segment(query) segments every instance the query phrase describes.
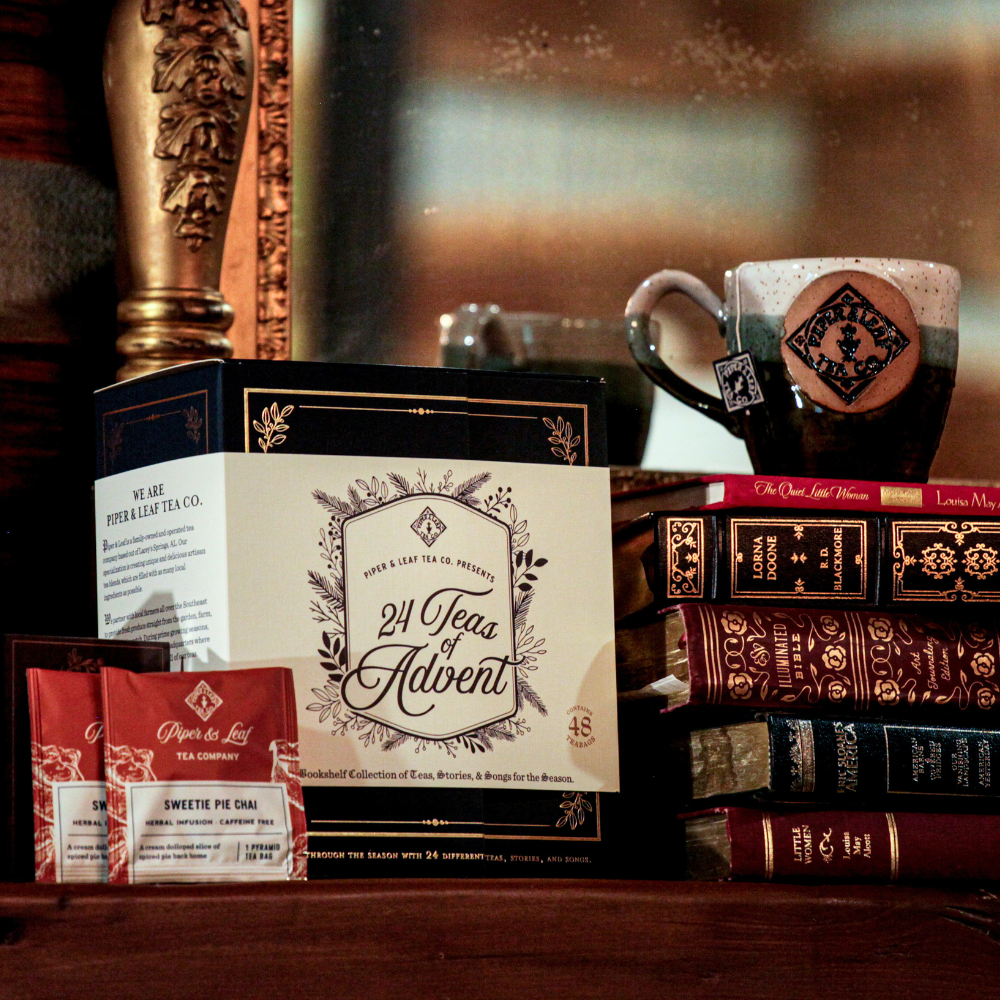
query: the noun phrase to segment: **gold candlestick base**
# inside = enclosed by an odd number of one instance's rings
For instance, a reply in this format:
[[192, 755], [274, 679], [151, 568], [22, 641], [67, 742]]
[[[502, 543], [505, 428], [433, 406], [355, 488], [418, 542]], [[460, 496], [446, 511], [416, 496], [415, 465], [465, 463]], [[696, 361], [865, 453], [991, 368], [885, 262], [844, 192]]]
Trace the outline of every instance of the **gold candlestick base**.
[[105, 92], [119, 184], [125, 250], [129, 261], [132, 293], [119, 305], [118, 318], [123, 329], [117, 347], [127, 361], [117, 374], [120, 380], [192, 360], [230, 357], [234, 349], [225, 334], [234, 321], [233, 311], [218, 292], [225, 234], [250, 110], [253, 57], [248, 14], [238, 0], [117, 0], [106, 39], [104, 74]]
[[232, 357], [233, 347], [225, 333], [233, 323], [234, 311], [220, 293], [209, 289], [172, 289], [145, 289], [122, 301], [118, 307], [118, 322], [125, 330], [117, 340], [117, 350], [127, 361], [117, 373], [117, 380], [121, 381], [188, 361]]

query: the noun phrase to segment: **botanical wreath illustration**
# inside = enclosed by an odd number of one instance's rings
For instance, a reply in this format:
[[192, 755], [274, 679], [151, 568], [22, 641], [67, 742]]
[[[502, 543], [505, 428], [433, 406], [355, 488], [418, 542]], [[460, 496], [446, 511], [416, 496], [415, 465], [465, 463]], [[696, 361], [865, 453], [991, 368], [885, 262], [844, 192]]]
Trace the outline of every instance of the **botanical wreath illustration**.
[[[522, 713], [526, 705], [545, 716], [548, 710], [528, 680], [546, 651], [544, 638], [536, 637], [529, 616], [538, 572], [549, 560], [537, 557], [529, 546], [530, 536], [526, 519], [520, 518], [509, 486], [499, 486], [484, 498], [477, 495], [491, 481], [491, 473], [482, 471], [460, 483], [453, 482], [451, 469], [437, 482], [428, 479], [427, 473], [420, 469], [414, 483], [392, 471], [383, 480], [375, 476], [368, 482], [359, 479], [347, 487], [345, 500], [316, 488], [311, 495], [330, 517], [320, 532], [319, 547], [327, 572], [308, 570], [308, 582], [316, 597], [310, 604], [313, 620], [326, 626], [322, 632], [318, 651], [327, 682], [311, 690], [316, 699], [306, 709], [319, 714], [319, 723], [331, 723], [331, 736], [354, 734], [366, 747], [378, 743], [385, 752], [411, 742], [418, 753], [435, 746], [454, 758], [463, 749], [471, 753], [493, 751], [495, 741], [511, 742], [531, 729]], [[511, 540], [510, 567], [513, 592], [515, 715], [451, 738], [433, 739], [402, 732], [354, 712], [341, 698], [341, 685], [349, 667], [346, 639], [343, 546], [343, 523], [349, 518], [400, 499], [415, 496], [444, 496], [457, 501], [509, 527]]]

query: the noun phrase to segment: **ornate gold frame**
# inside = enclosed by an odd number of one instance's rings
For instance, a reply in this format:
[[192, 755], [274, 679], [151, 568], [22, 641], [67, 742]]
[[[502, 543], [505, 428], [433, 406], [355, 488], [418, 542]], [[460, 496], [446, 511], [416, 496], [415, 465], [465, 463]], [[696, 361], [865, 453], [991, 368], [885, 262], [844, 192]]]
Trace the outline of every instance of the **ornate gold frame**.
[[251, 112], [251, 123], [244, 148], [224, 252], [221, 291], [237, 313], [229, 334], [235, 357], [283, 360], [290, 358], [291, 303], [290, 286], [291, 231], [291, 127], [292, 0], [244, 0], [255, 39], [256, 84]]

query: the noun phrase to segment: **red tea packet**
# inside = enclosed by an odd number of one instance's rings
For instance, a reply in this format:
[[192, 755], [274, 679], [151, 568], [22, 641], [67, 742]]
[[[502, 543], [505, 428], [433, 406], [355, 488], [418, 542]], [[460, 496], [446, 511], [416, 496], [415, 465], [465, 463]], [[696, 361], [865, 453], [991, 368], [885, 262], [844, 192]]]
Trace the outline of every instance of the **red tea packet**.
[[101, 691], [99, 675], [32, 668], [26, 671], [29, 704], [34, 818], [35, 880], [41, 882], [106, 882], [108, 866], [106, 805], [104, 775]]
[[222, 881], [305, 879], [306, 825], [299, 773], [297, 722], [291, 669], [275, 668], [139, 675], [110, 667], [101, 671], [105, 732], [105, 765], [108, 795], [109, 882]]

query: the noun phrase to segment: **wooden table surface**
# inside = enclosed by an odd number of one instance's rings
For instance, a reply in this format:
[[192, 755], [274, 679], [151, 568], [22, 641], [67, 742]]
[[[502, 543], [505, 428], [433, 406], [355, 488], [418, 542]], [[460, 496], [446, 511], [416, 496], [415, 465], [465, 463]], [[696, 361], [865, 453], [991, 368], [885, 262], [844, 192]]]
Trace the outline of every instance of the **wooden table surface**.
[[261, 885], [111, 887], [0, 885], [0, 998], [39, 997], [242, 998], [448, 998], [658, 997], [821, 1000], [825, 998], [934, 1000], [1000, 998], [1000, 898], [987, 891], [894, 887], [822, 887], [665, 882], [390, 880]]

